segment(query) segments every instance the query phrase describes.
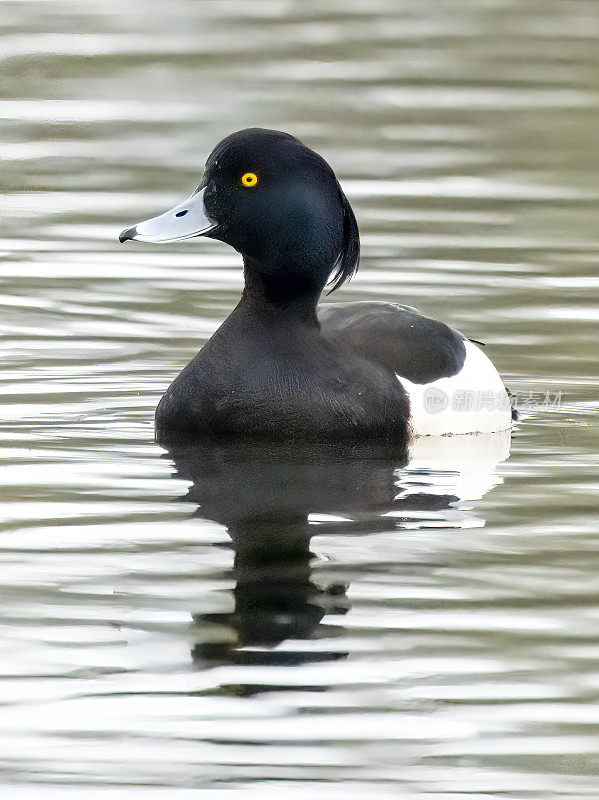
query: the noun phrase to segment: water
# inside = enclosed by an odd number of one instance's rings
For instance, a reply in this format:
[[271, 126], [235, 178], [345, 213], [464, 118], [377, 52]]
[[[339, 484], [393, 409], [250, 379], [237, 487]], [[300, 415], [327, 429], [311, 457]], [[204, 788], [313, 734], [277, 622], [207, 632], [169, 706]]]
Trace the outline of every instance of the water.
[[[100, 2], [0, 2], [1, 313], [3, 454], [1, 489], [0, 783], [7, 797], [238, 797], [359, 798], [599, 798], [599, 599], [597, 378], [599, 14], [594, 0], [372, 0]], [[389, 298], [409, 303], [482, 341], [526, 412], [511, 441], [497, 440], [473, 447], [448, 440], [386, 459], [367, 454], [199, 451], [170, 456], [153, 443], [152, 412], [164, 388], [234, 306], [242, 283], [238, 256], [219, 242], [199, 241], [180, 246], [118, 245], [120, 228], [168, 208], [196, 185], [205, 156], [223, 135], [253, 123], [294, 132], [331, 160], [356, 210], [363, 236], [362, 271], [337, 299]]]

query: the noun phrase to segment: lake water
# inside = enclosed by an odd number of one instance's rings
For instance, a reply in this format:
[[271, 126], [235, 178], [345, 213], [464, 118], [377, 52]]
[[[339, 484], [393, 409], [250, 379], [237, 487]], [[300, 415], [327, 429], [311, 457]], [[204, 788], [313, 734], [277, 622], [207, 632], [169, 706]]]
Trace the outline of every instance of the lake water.
[[[0, 2], [0, 252], [2, 447], [1, 483], [0, 787], [9, 798], [356, 798], [599, 798], [599, 458], [597, 336], [599, 273], [599, 9], [595, 0], [308, 0], [36, 1]], [[483, 342], [524, 412], [511, 441], [500, 440], [424, 442], [402, 459], [355, 454], [206, 449], [177, 455], [177, 464], [153, 442], [153, 411], [162, 391], [235, 305], [242, 283], [239, 256], [221, 243], [199, 240], [179, 246], [118, 245], [117, 232], [126, 225], [167, 209], [197, 185], [205, 157], [220, 137], [255, 124], [290, 131], [323, 154], [335, 168], [358, 216], [364, 246], [361, 271], [336, 299], [391, 299], [413, 305]]]

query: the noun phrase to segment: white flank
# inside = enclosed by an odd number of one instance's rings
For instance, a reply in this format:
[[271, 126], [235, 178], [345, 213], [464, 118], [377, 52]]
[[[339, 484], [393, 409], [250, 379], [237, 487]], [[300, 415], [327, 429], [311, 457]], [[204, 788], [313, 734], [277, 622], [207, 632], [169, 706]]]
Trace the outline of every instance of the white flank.
[[466, 357], [462, 370], [454, 376], [439, 379], [427, 384], [416, 384], [397, 374], [398, 379], [407, 392], [410, 403], [410, 422], [413, 436], [433, 436], [454, 434], [489, 433], [506, 430], [512, 426], [511, 409], [508, 396], [498, 372], [487, 356], [473, 342], [465, 341]]

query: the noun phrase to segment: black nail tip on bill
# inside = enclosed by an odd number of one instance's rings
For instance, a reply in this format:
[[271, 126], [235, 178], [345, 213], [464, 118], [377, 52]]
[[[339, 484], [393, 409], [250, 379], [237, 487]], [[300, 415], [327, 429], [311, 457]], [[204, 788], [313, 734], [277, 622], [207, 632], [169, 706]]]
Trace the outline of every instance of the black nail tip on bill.
[[128, 240], [132, 240], [136, 236], [137, 232], [136, 226], [128, 229], [123, 230], [119, 235], [119, 242], [122, 243]]

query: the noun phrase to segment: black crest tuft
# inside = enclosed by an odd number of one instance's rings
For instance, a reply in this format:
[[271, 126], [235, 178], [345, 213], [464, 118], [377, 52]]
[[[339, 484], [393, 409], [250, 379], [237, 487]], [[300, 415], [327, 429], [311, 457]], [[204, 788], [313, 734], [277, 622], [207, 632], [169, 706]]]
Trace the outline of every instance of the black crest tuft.
[[360, 240], [358, 226], [351, 206], [340, 186], [339, 187], [343, 212], [343, 240], [342, 247], [334, 267], [334, 272], [331, 279], [332, 286], [328, 293], [329, 294], [338, 288], [346, 281], [352, 278], [359, 266], [360, 250]]

